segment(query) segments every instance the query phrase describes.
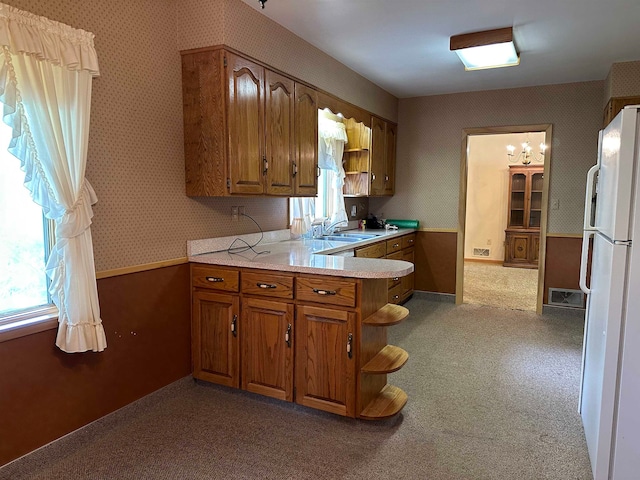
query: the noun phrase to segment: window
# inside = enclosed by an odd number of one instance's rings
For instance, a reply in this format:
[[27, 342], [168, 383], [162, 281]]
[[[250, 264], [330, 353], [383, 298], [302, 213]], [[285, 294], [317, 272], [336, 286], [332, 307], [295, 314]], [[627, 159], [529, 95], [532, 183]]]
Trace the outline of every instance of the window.
[[50, 243], [49, 232], [53, 231], [50, 227], [50, 222], [44, 218], [41, 207], [34, 203], [27, 188], [23, 185], [26, 174], [20, 169], [20, 161], [6, 150], [11, 138], [11, 128], [0, 122], [0, 272], [0, 327], [44, 314], [43, 310], [50, 309], [51, 303], [48, 293], [48, 283], [45, 268]]
[[[333, 171], [325, 169], [320, 169], [320, 174], [318, 178], [318, 195], [315, 197], [301, 197], [307, 199], [312, 200], [315, 206], [314, 211], [314, 218], [320, 220], [329, 217], [333, 209], [332, 205], [334, 197], [335, 181], [336, 174]], [[289, 211], [289, 224], [293, 224], [294, 208], [293, 202], [297, 200], [294, 198], [290, 198]]]

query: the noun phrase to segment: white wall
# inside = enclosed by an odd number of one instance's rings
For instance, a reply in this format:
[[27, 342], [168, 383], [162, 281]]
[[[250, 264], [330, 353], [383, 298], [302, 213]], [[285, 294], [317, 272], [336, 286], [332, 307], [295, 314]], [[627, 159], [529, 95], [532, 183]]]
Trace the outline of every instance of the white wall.
[[[541, 132], [528, 134], [476, 135], [469, 138], [467, 205], [465, 235], [465, 258], [480, 258], [486, 260], [504, 260], [504, 249], [505, 229], [507, 225], [509, 159], [508, 161], [506, 146], [510, 144], [516, 147], [516, 154], [520, 151], [522, 143], [528, 138], [536, 154], [538, 150], [538, 145], [544, 141], [545, 134]], [[490, 248], [490, 257], [474, 257], [473, 248]]]

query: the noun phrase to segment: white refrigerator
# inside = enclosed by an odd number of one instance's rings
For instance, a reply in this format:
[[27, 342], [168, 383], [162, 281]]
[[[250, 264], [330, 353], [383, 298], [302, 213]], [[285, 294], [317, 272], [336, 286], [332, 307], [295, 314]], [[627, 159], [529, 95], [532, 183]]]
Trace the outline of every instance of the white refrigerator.
[[[581, 289], [588, 294], [585, 324], [582, 373], [579, 409], [584, 427], [594, 479], [635, 480], [640, 479], [640, 174], [640, 106], [625, 107], [606, 128], [600, 132], [598, 162], [588, 173], [580, 282]], [[587, 279], [589, 246], [592, 241], [591, 268]]]

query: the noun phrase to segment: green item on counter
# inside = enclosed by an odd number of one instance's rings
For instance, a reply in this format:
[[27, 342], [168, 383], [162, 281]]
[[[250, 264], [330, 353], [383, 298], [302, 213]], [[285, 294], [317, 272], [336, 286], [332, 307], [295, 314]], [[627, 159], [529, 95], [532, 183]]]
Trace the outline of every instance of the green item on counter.
[[415, 228], [415, 229], [419, 228], [419, 221], [417, 220], [399, 219], [387, 219], [386, 222], [387, 224], [394, 225], [400, 228]]

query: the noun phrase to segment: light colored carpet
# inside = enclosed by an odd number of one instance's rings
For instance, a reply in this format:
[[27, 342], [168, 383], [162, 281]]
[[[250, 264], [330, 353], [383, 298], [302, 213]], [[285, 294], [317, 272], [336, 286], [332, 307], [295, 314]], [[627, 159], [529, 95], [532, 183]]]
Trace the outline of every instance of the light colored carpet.
[[538, 279], [538, 269], [531, 269], [504, 267], [498, 264], [465, 261], [464, 268], [463, 302], [467, 303], [491, 306], [502, 308], [532, 311], [536, 311], [536, 307]]
[[576, 409], [579, 381], [582, 322], [574, 317], [547, 316], [474, 305], [459, 306], [416, 298], [407, 303], [412, 315], [404, 322], [389, 329], [390, 342], [405, 348], [410, 354], [409, 362], [389, 379], [408, 393], [409, 401], [401, 415], [379, 424], [348, 419], [239, 391], [184, 379], [0, 470], [0, 479], [157, 479], [363, 479], [492, 480], [591, 479], [584, 435]]

